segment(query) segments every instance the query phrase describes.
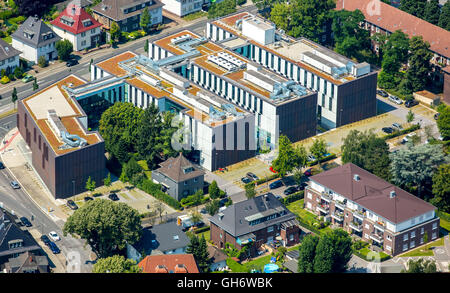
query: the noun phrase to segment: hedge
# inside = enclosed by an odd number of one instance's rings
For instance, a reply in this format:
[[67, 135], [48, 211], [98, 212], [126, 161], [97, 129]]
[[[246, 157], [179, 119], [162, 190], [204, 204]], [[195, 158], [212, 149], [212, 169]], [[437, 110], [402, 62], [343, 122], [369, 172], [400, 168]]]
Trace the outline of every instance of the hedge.
[[444, 212], [438, 211], [436, 212], [437, 216], [438, 216], [443, 219], [449, 222], [450, 222], [450, 214]]
[[247, 187], [251, 185], [256, 183], [258, 185], [265, 183], [272, 180], [280, 177], [280, 175], [281, 174], [277, 173], [266, 177], [262, 178], [259, 179], [246, 184], [245, 183], [245, 187]]
[[[365, 255], [359, 252], [360, 251], [353, 250], [353, 254], [354, 254], [359, 257], [367, 261], [374, 261], [374, 259], [372, 258], [367, 258], [367, 255]], [[391, 258], [391, 256], [384, 253], [380, 253], [380, 262], [382, 262], [387, 260]]]
[[295, 201], [300, 200], [304, 198], [304, 190], [297, 192], [293, 194], [286, 196], [283, 200], [283, 204], [286, 205]]
[[420, 129], [420, 124], [414, 124], [414, 125], [408, 128], [404, 129], [400, 131], [396, 131], [390, 134], [384, 136], [383, 139], [385, 140], [397, 137], [414, 131]]
[[204, 226], [206, 227], [202, 227], [194, 230], [193, 232], [196, 234], [197, 234], [211, 230], [210, 229], [210, 227], [208, 226]]
[[178, 201], [161, 191], [161, 185], [154, 183], [150, 180], [148, 179], [144, 179], [137, 187], [150, 194], [159, 200], [160, 200], [172, 207], [176, 209], [180, 209], [181, 205]]
[[[331, 153], [329, 155], [320, 160], [321, 163], [334, 159], [338, 156], [335, 155], [337, 154]], [[318, 164], [318, 160], [313, 160], [315, 161], [311, 161], [306, 164], [310, 167], [315, 165]]]

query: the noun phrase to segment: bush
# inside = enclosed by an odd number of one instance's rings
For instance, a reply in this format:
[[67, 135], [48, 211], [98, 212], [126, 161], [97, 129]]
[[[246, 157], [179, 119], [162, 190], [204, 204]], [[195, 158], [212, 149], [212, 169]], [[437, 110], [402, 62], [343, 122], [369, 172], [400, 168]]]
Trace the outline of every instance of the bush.
[[196, 234], [197, 234], [211, 230], [210, 229], [210, 227], [209, 226], [205, 226], [194, 230], [193, 232]]
[[48, 64], [47, 60], [44, 55], [43, 55], [39, 57], [38, 61], [38, 65], [42, 68], [46, 67]]
[[[320, 162], [322, 163], [336, 158], [336, 154], [332, 153], [330, 153], [330, 154], [322, 159], [321, 160]], [[318, 164], [318, 160], [313, 160], [315, 161], [311, 161], [306, 164], [310, 167], [315, 165]]]
[[283, 204], [286, 205], [295, 201], [300, 200], [304, 198], [304, 190], [297, 192], [293, 194], [286, 196], [283, 200]]
[[14, 71], [14, 75], [16, 79], [18, 79], [22, 78], [23, 74], [23, 73], [22, 69], [18, 66], [16, 67], [15, 67]]
[[266, 177], [256, 180], [246, 184], [245, 186], [249, 186], [256, 183], [258, 185], [259, 185], [280, 177], [279, 173], [276, 173]]
[[149, 194], [150, 194], [159, 200], [160, 200], [172, 207], [176, 209], [180, 209], [181, 207], [180, 203], [175, 199], [173, 198], [161, 191], [161, 185], [154, 183], [150, 180], [148, 179], [144, 179], [137, 187]]
[[8, 76], [4, 75], [0, 80], [1, 85], [2, 84], [6, 84], [10, 82], [10, 78], [9, 80]]
[[408, 128], [406, 128], [400, 131], [396, 131], [390, 134], [384, 136], [383, 139], [387, 140], [388, 139], [394, 138], [400, 136], [414, 131], [420, 129], [420, 124], [414, 124], [414, 125]]

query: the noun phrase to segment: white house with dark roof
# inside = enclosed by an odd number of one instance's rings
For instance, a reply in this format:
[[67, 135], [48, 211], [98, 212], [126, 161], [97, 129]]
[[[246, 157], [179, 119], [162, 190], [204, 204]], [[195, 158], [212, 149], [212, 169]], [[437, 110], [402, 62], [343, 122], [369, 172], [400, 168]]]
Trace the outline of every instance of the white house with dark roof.
[[22, 51], [21, 57], [31, 62], [38, 63], [39, 57], [44, 56], [47, 61], [57, 58], [57, 53], [55, 45], [57, 41], [62, 39], [47, 25], [43, 21], [36, 17], [29, 17], [12, 35], [12, 46], [16, 49]]
[[19, 55], [22, 53], [16, 49], [9, 44], [4, 41], [5, 40], [0, 39], [0, 71], [4, 69], [6, 71], [6, 75], [12, 73], [15, 68], [15, 67], [19, 66]]

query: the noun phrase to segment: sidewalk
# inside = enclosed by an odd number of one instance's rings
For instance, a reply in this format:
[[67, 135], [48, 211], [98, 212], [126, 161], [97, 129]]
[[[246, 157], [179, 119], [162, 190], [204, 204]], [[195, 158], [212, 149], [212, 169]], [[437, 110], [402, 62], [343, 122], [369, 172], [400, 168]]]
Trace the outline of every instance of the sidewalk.
[[21, 186], [24, 192], [48, 215], [56, 222], [58, 220], [66, 221], [67, 216], [58, 206], [65, 203], [61, 200], [56, 200], [44, 184], [41, 179], [32, 166], [31, 157], [31, 152], [19, 132], [17, 128], [13, 128], [4, 138], [7, 142], [4, 147], [0, 151], [0, 157], [6, 168], [10, 171], [14, 178]]

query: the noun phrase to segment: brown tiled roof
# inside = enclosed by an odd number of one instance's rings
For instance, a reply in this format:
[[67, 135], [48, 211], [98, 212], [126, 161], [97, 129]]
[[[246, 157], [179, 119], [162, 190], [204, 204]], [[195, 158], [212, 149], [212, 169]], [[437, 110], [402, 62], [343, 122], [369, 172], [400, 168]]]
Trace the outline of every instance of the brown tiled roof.
[[[321, 185], [326, 187], [352, 201], [382, 217], [394, 223], [399, 223], [437, 209], [434, 206], [424, 201], [402, 189], [351, 163], [346, 164], [332, 169], [311, 177], [311, 181], [316, 182]], [[390, 195], [391, 190], [395, 192], [396, 196], [390, 199]], [[354, 178], [355, 174], [359, 175], [360, 180], [355, 182]]]
[[[108, 17], [115, 21], [120, 21], [141, 14], [144, 8], [139, 9], [133, 12], [127, 13], [129, 14], [124, 14], [122, 7], [127, 7], [133, 4], [136, 6], [140, 3], [144, 3], [149, 0], [144, 1], [144, 0], [139, 1], [137, 0], [133, 1], [127, 0], [103, 0], [91, 9], [96, 13]], [[150, 6], [146, 6], [149, 12], [152, 10], [163, 6], [164, 4], [157, 0], [153, 0], [153, 4]]]
[[207, 252], [208, 250], [209, 257], [212, 261], [212, 263], [218, 263], [227, 259], [228, 257], [227, 255], [218, 248], [214, 246], [210, 245], [207, 248]]
[[[205, 174], [205, 172], [201, 170], [188, 161], [184, 156], [180, 153], [178, 157], [174, 158], [170, 158], [160, 164], [160, 168], [156, 169], [156, 171], [161, 173], [167, 176], [177, 182], [181, 182], [200, 176]], [[188, 167], [192, 167], [195, 169], [192, 171], [185, 174], [183, 170]]]
[[137, 265], [142, 268], [144, 273], [171, 273], [169, 272], [178, 273], [199, 273], [198, 267], [192, 254], [176, 254], [172, 255], [159, 255], [147, 256]]
[[371, 23], [392, 33], [399, 29], [411, 37], [416, 36], [422, 36], [424, 40], [428, 41], [430, 45], [430, 50], [431, 50], [450, 59], [450, 32], [446, 30], [385, 3], [381, 1], [376, 1], [379, 5], [380, 9], [380, 13], [376, 13], [376, 6], [371, 6], [376, 2], [372, 0], [337, 0], [336, 5], [337, 10], [346, 9], [344, 10], [353, 11], [358, 9], [364, 14], [366, 21]]

